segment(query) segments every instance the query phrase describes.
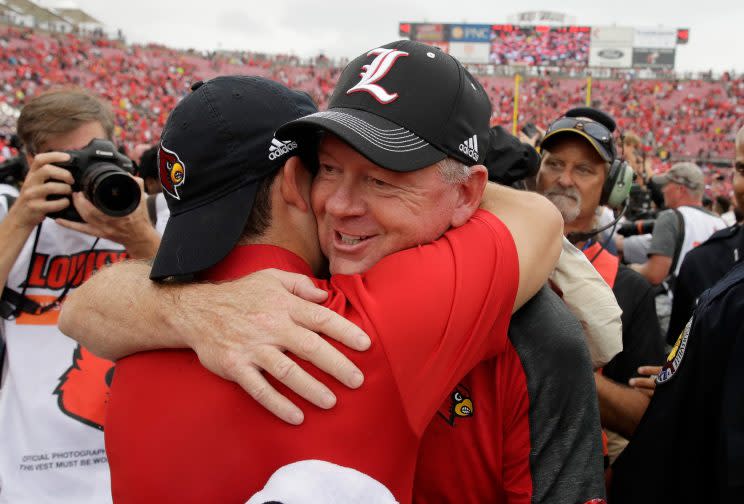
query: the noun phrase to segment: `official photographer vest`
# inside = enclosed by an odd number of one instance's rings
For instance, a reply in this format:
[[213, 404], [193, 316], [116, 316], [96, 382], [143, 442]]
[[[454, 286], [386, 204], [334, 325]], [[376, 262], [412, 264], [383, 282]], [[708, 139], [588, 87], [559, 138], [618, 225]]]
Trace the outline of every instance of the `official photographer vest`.
[[[114, 364], [94, 356], [57, 329], [58, 308], [39, 315], [22, 314], [13, 320], [1, 320], [6, 348], [0, 391], [0, 503], [27, 503], [64, 502], [79, 504], [111, 502], [110, 481], [102, 428], [105, 404]], [[25, 295], [44, 305], [55, 300], [70, 281], [73, 289], [89, 277], [92, 272], [104, 265], [122, 260], [126, 255], [121, 245], [101, 238], [92, 250], [96, 237], [63, 228], [47, 217], [43, 222], [36, 249], [32, 256], [36, 231], [31, 233], [9, 275], [7, 285], [20, 293], [27, 282]], [[0, 209], [0, 221], [5, 217], [7, 210], [3, 205]]]

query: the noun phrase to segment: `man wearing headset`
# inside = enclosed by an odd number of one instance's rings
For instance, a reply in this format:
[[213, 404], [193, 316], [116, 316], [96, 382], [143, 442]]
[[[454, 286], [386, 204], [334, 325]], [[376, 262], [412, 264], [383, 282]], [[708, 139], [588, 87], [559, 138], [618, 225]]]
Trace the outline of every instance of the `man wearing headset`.
[[[603, 240], [597, 219], [604, 205], [616, 208], [623, 206], [628, 196], [633, 172], [618, 156], [612, 135], [616, 127], [613, 119], [602, 111], [586, 107], [572, 109], [550, 125], [541, 144], [543, 158], [537, 177], [537, 190], [553, 202], [564, 217], [564, 233], [584, 253], [612, 289], [622, 310], [623, 350], [595, 375], [603, 426], [625, 437], [631, 436], [648, 403], [648, 397], [624, 384], [635, 375], [639, 365], [651, 362], [662, 362], [664, 358], [664, 346], [656, 315], [652, 286], [639, 274], [620, 264], [618, 257], [606, 248], [611, 237]], [[609, 455], [612, 460], [627, 443], [610, 434]]]

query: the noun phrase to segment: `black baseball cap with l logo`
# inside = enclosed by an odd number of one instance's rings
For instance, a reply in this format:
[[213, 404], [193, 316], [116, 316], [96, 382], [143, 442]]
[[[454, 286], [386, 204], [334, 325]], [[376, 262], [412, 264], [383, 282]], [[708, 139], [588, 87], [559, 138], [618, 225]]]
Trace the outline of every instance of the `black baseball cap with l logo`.
[[377, 165], [399, 172], [409, 172], [423, 168], [450, 156], [469, 166], [483, 163], [489, 146], [491, 104], [486, 92], [475, 78], [453, 57], [434, 47], [418, 42], [403, 40], [370, 50], [353, 60], [342, 73], [330, 100], [328, 109], [294, 121], [280, 128], [277, 135], [295, 137], [309, 131], [328, 131], [339, 137]]
[[302, 147], [294, 140], [277, 140], [275, 130], [282, 124], [318, 111], [308, 94], [291, 90], [276, 82], [264, 78], [243, 76], [222, 76], [194, 85], [191, 93], [182, 100], [171, 113], [163, 130], [158, 155], [158, 169], [170, 214], [150, 275], [151, 279], [189, 275], [205, 270], [225, 257], [237, 243], [251, 213], [257, 189], [264, 179], [276, 173], [292, 155], [297, 155]]

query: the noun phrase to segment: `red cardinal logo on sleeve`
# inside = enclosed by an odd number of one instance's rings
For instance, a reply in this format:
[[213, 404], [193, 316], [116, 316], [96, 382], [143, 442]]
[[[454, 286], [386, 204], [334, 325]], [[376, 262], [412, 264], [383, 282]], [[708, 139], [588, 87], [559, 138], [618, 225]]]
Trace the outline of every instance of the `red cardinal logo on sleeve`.
[[72, 366], [60, 377], [60, 381], [54, 392], [58, 397], [58, 405], [61, 411], [72, 418], [97, 429], [103, 430], [106, 403], [107, 403], [114, 370], [114, 363], [91, 354], [88, 350], [78, 345], [74, 352]]
[[182, 185], [185, 181], [186, 169], [185, 165], [176, 153], [168, 149], [161, 143], [158, 153], [159, 174], [162, 187], [164, 192], [176, 199], [180, 200], [180, 196], [178, 192], [178, 187]]

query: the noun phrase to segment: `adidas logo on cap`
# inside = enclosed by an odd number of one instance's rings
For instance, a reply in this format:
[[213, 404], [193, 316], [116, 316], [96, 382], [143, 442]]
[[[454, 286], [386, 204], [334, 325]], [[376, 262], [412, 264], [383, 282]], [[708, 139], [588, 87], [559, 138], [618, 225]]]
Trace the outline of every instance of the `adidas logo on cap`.
[[473, 135], [473, 136], [462, 142], [459, 146], [459, 150], [472, 159], [477, 162], [479, 157], [477, 135]]
[[273, 161], [279, 157], [290, 152], [298, 147], [298, 144], [294, 141], [280, 141], [273, 137], [269, 151], [269, 159]]

